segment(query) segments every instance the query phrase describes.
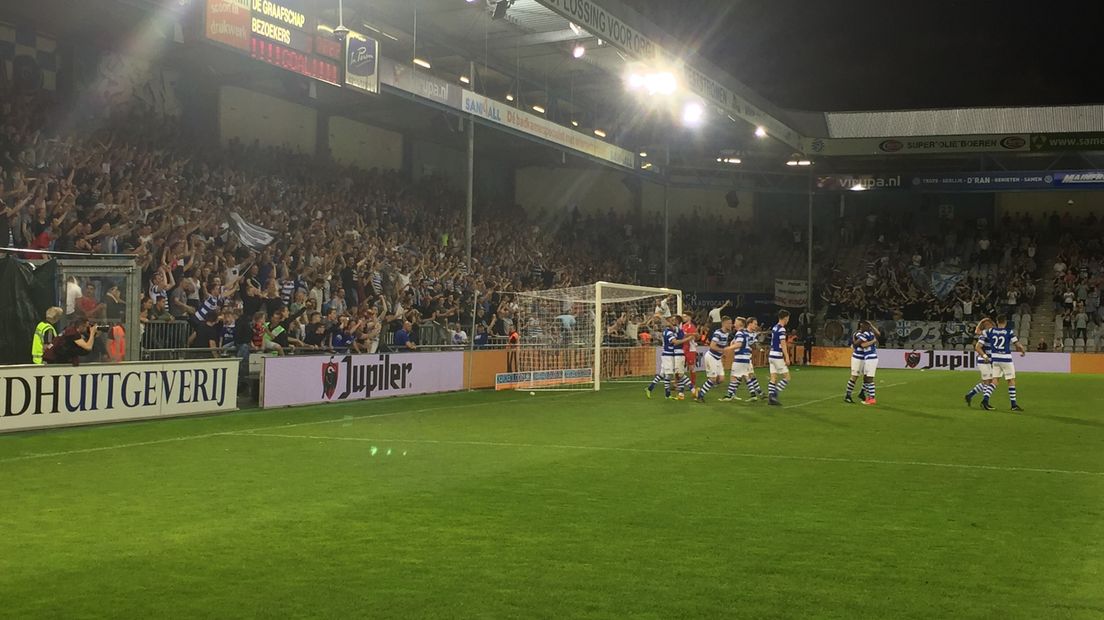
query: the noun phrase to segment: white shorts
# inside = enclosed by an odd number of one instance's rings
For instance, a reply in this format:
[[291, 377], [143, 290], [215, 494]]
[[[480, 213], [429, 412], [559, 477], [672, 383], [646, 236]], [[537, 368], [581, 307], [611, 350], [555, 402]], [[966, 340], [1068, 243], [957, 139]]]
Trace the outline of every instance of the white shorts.
[[733, 378], [744, 377], [754, 374], [754, 366], [749, 362], [736, 362], [734, 361], [731, 367], [731, 375]]
[[994, 378], [1015, 379], [1015, 370], [1013, 362], [998, 362], [994, 361], [992, 365], [993, 369], [992, 377]]
[[661, 367], [661, 374], [665, 375], [680, 374], [686, 374], [686, 359], [682, 356], [662, 356]]
[[862, 375], [866, 377], [875, 377], [878, 365], [878, 358], [873, 358], [862, 360]]
[[725, 373], [722, 359], [715, 359], [711, 354], [705, 354], [704, 367], [707, 378], [719, 377], [724, 376]]
[[980, 373], [983, 381], [992, 379], [994, 375], [994, 371], [993, 367], [991, 363], [986, 363], [978, 362], [976, 366]]
[[851, 376], [860, 376], [863, 374], [864, 362], [865, 360], [852, 357], [851, 360]]
[[780, 375], [789, 373], [788, 367], [784, 359], [780, 358], [769, 358], [769, 363], [770, 373]]

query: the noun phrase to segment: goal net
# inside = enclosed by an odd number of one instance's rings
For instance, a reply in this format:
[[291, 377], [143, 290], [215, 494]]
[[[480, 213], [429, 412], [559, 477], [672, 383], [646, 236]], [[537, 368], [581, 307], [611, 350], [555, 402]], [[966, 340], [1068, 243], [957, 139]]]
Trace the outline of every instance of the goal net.
[[599, 390], [604, 381], [652, 376], [655, 372], [655, 346], [661, 344], [665, 318], [682, 312], [683, 295], [679, 290], [600, 282], [591, 285], [516, 293], [519, 339], [507, 346], [507, 372], [496, 376], [496, 389], [516, 389]]

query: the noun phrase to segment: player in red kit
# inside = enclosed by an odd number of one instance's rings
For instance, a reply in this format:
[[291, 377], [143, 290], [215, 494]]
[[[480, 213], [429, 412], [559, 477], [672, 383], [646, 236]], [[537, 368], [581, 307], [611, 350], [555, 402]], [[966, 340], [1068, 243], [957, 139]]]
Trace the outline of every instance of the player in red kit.
[[688, 376], [689, 376], [692, 385], [696, 387], [696, 356], [697, 332], [691, 313], [684, 313], [682, 319], [682, 323], [681, 328], [688, 340], [682, 345], [683, 347]]

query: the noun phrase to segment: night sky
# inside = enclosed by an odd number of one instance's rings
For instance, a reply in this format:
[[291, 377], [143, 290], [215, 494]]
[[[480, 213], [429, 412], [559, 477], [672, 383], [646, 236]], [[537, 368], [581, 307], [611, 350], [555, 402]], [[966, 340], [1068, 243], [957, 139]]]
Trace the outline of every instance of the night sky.
[[824, 111], [1104, 103], [1104, 3], [942, 0], [924, 1], [710, 0], [622, 0], [681, 41], [698, 47], [698, 52], [777, 105], [787, 108]]

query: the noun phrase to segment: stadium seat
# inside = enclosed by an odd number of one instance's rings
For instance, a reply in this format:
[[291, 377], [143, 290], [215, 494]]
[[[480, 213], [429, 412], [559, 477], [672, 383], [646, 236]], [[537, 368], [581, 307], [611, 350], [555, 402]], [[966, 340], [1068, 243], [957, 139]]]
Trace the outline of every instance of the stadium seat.
[[1068, 352], [1073, 350], [1074, 342], [1072, 338], [1065, 338], [1063, 341], [1064, 350]]
[[1084, 353], [1086, 345], [1085, 340], [1081, 338], [1077, 338], [1074, 342], [1074, 351], [1077, 352]]
[[1013, 328], [1018, 330], [1021, 329], [1021, 314], [1014, 314], [1010, 317], [1013, 325]]
[[1098, 340], [1095, 338], [1090, 338], [1086, 344], [1086, 352], [1092, 353], [1096, 353], [1098, 350]]

